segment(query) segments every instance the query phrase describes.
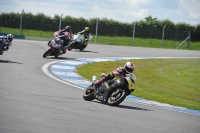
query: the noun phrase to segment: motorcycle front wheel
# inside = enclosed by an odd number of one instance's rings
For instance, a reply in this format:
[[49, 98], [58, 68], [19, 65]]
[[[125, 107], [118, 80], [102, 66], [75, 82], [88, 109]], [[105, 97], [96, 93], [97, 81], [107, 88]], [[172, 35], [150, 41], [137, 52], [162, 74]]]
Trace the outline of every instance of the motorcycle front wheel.
[[46, 51], [43, 55], [43, 58], [45, 58], [50, 55], [53, 51], [54, 50], [50, 48], [50, 49]]
[[4, 51], [3, 50], [3, 44], [0, 44], [0, 55], [3, 55]]
[[82, 44], [80, 48], [78, 49], [81, 51], [82, 51], [88, 46], [83, 44]]
[[4, 51], [2, 51], [4, 50], [0, 51], [0, 55], [3, 55]]
[[115, 106], [119, 105], [123, 100], [124, 102], [125, 97], [126, 99], [127, 92], [126, 91], [119, 88], [118, 89], [112, 92], [107, 101], [107, 104], [111, 106]]
[[82, 51], [86, 48], [84, 47], [83, 47], [78, 50]]
[[93, 86], [91, 85], [86, 89], [84, 90], [83, 97], [86, 101], [92, 101], [94, 98], [94, 90], [90, 88]]

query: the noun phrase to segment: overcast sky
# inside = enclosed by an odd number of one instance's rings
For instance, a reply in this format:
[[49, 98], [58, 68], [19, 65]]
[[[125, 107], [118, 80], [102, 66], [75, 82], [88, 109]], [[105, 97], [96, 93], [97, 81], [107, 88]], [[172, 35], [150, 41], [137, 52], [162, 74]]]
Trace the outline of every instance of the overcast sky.
[[60, 15], [63, 13], [63, 17], [67, 15], [78, 18], [82, 17], [86, 19], [95, 18], [104, 18], [111, 19], [122, 22], [131, 23], [136, 21], [143, 20], [149, 15], [159, 20], [163, 20], [168, 19], [175, 23], [184, 22], [193, 25], [200, 24], [200, 0], [1, 0], [0, 9], [0, 13], [4, 12], [5, 13], [13, 12], [17, 13], [21, 13], [24, 8], [24, 12], [30, 12], [33, 14], [42, 13], [48, 16], [53, 17], [55, 14]]

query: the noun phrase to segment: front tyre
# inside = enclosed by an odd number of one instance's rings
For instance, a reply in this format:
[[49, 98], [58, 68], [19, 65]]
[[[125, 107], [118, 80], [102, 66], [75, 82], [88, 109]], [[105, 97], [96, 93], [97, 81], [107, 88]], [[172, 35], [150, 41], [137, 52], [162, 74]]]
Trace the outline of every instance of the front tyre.
[[84, 47], [82, 47], [78, 50], [82, 51], [86, 48]]
[[0, 55], [3, 55], [4, 51], [3, 48], [4, 50], [3, 45], [4, 44], [0, 44]]
[[81, 51], [82, 51], [88, 46], [83, 44], [82, 44], [80, 48], [78, 49]]
[[43, 58], [45, 58], [51, 54], [53, 50], [53, 49], [50, 48], [50, 49], [46, 51], [43, 55]]
[[94, 90], [90, 88], [93, 86], [91, 85], [86, 89], [84, 90], [83, 97], [86, 101], [92, 101], [94, 98]]
[[4, 50], [0, 51], [0, 55], [3, 55], [4, 51], [2, 51]]
[[124, 102], [125, 97], [126, 99], [127, 92], [126, 91], [119, 88], [119, 89], [116, 90], [112, 93], [111, 94], [108, 99], [107, 102], [107, 104], [111, 106], [115, 106], [119, 105], [123, 100]]

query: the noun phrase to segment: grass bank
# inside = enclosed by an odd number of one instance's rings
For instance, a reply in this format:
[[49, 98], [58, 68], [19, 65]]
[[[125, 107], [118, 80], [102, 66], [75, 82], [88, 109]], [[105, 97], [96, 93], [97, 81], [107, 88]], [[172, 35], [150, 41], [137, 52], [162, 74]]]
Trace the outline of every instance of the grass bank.
[[[167, 103], [172, 105], [184, 107], [197, 110], [200, 110], [200, 88], [199, 90], [200, 84], [200, 68], [199, 70], [200, 63], [200, 59], [137, 59], [133, 60], [129, 60], [135, 64], [135, 68], [134, 73], [137, 77], [136, 84], [136, 90], [132, 94], [132, 95], [147, 99], [164, 103]], [[90, 81], [93, 75], [96, 75], [99, 79], [99, 77], [102, 72], [109, 73], [113, 70], [120, 66], [123, 66], [127, 60], [120, 61], [115, 61], [103, 62], [87, 64], [82, 66], [77, 69], [78, 73]]]
[[[134, 40], [134, 43], [132, 43], [132, 37], [120, 36], [100, 36], [96, 37], [93, 33], [93, 37], [91, 41], [91, 42], [96, 43], [110, 45], [130, 46], [143, 47], [159, 48], [163, 48], [176, 49], [183, 40], [175, 40], [177, 41], [171, 40], [164, 40], [163, 44], [162, 41], [162, 39], [144, 38], [137, 38], [137, 36]], [[24, 29], [23, 31], [23, 35], [26, 36], [38, 37], [45, 38], [52, 38], [53, 36], [54, 31], [51, 32], [35, 30], [28, 30]], [[191, 40], [189, 48], [187, 47], [188, 43], [189, 42], [185, 42], [179, 49], [196, 50], [200, 50], [200, 42], [194, 42]], [[0, 27], [0, 32], [3, 33], [10, 33], [18, 35], [20, 34], [20, 30], [18, 29], [8, 28]]]

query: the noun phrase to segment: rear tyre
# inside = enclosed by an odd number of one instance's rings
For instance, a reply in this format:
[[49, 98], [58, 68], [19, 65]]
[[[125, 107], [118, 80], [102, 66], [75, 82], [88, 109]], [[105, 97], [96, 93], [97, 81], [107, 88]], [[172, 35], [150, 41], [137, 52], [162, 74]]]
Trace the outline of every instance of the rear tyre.
[[86, 101], [92, 101], [94, 98], [94, 90], [90, 88], [93, 86], [91, 85], [86, 89], [84, 90], [83, 97]]
[[107, 104], [111, 106], [115, 106], [119, 105], [123, 100], [124, 102], [125, 97], [126, 99], [127, 92], [126, 91], [119, 88], [119, 89], [116, 90], [112, 93], [111, 94], [108, 99], [107, 102]]
[[50, 55], [53, 50], [54, 49], [50, 49], [48, 50], [43, 54], [43, 58], [45, 58]]

